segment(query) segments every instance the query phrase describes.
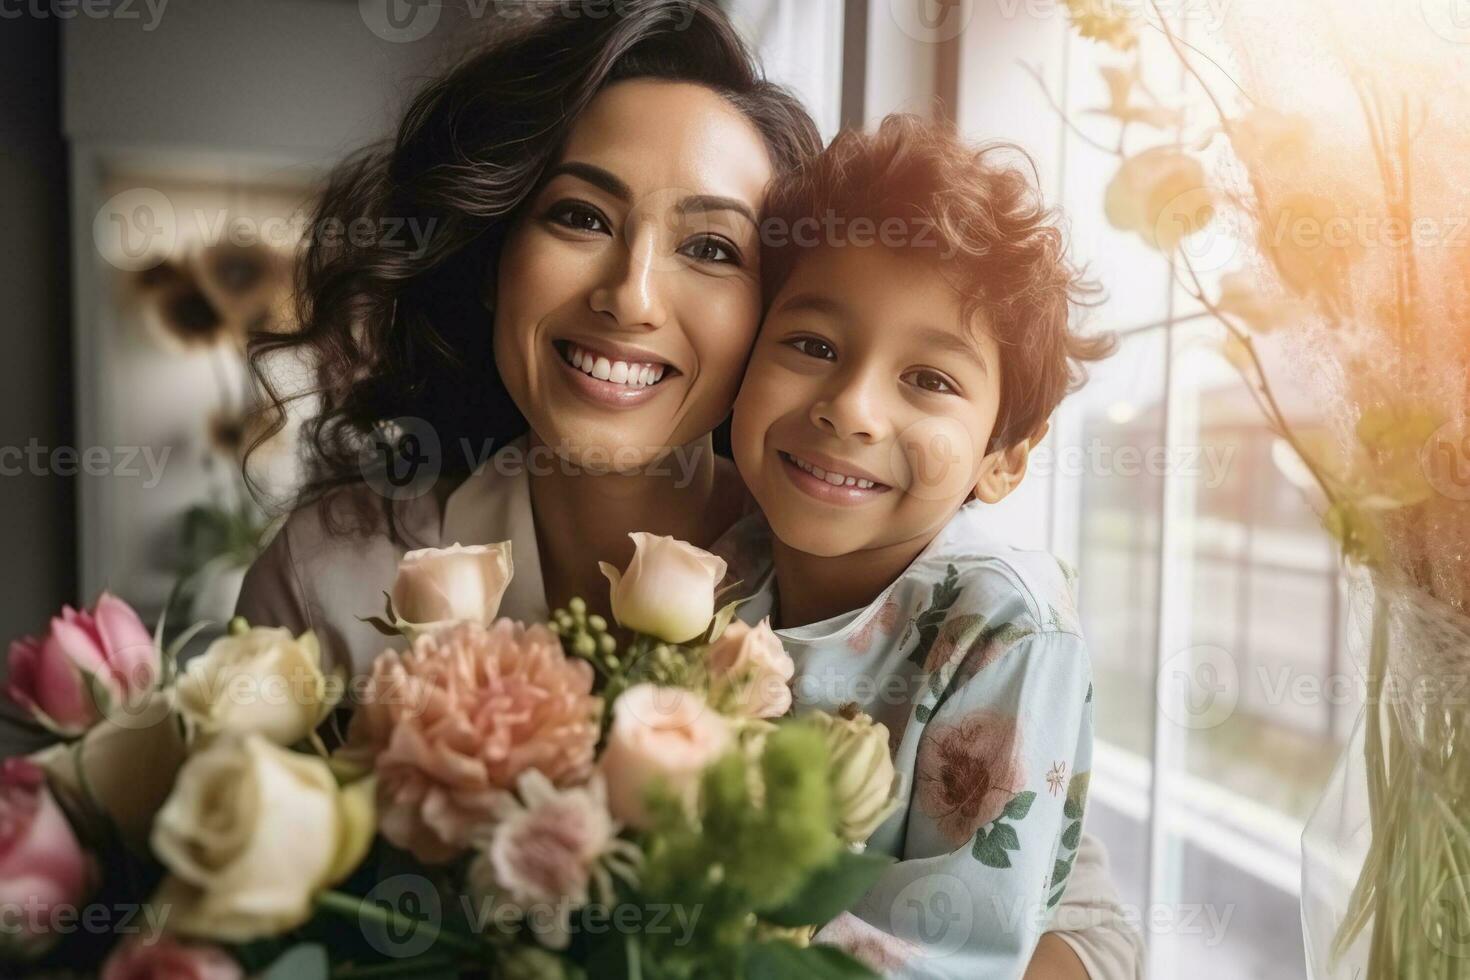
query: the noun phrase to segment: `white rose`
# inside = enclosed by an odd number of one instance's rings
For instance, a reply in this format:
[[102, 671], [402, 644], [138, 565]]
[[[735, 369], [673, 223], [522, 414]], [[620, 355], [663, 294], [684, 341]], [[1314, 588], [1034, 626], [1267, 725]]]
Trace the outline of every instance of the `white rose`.
[[512, 576], [511, 543], [507, 541], [485, 545], [462, 546], [457, 543], [447, 548], [411, 550], [401, 559], [391, 594], [394, 612], [401, 623], [418, 629], [460, 621], [470, 621], [489, 626], [495, 620], [503, 594]]
[[795, 669], [794, 663], [769, 625], [769, 620], [764, 620], [753, 629], [738, 621], [732, 622], [707, 651], [707, 663], [711, 684], [711, 696], [723, 709], [738, 715], [754, 718], [773, 718], [785, 714], [792, 705], [790, 685]]
[[726, 574], [726, 561], [676, 538], [632, 531], [635, 553], [627, 569], [621, 573], [612, 565], [600, 561], [599, 566], [611, 584], [611, 601], [614, 618], [625, 628], [673, 643], [681, 643], [697, 638], [709, 625], [714, 615], [715, 589]]
[[225, 731], [239, 735], [258, 733], [281, 745], [291, 745], [310, 734], [340, 700], [341, 686], [330, 682], [322, 671], [320, 647], [314, 634], [309, 631], [297, 638], [285, 628], [254, 627], [216, 639], [203, 653], [188, 662], [175, 686], [175, 701], [194, 738], [204, 742]]
[[648, 829], [651, 821], [646, 803], [649, 789], [656, 784], [691, 807], [697, 802], [703, 771], [734, 745], [729, 723], [696, 692], [644, 683], [629, 688], [615, 701], [613, 719], [599, 764], [607, 789], [609, 811], [622, 823], [638, 829]]
[[365, 855], [374, 833], [373, 780], [362, 780], [341, 790], [323, 759], [286, 750], [258, 735], [220, 738], [184, 763], [173, 791], [156, 818], [151, 837], [152, 850], [170, 872], [154, 895], [152, 905], [169, 911], [168, 925], [181, 933], [235, 943], [276, 935], [302, 925], [312, 914], [316, 894], [350, 874]]

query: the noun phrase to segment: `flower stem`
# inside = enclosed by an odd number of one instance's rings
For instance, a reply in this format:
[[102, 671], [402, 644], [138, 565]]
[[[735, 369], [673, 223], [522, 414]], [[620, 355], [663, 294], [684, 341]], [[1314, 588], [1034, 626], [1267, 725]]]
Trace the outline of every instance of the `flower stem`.
[[435, 944], [464, 953], [483, 957], [489, 950], [475, 938], [439, 928], [437, 924], [425, 924], [418, 920], [406, 917], [389, 908], [364, 902], [360, 897], [342, 892], [327, 891], [318, 895], [317, 900], [319, 907], [344, 917], [373, 921], [386, 928], [390, 927], [402, 934], [413, 934], [423, 930], [432, 931]]

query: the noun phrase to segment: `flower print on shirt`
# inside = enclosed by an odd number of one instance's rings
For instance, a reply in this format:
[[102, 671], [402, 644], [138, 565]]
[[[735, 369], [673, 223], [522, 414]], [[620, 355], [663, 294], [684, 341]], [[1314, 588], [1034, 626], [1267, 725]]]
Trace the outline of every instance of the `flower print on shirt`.
[[970, 713], [953, 723], [942, 724], [929, 732], [916, 759], [915, 784], [920, 805], [945, 839], [958, 849], [970, 840], [981, 827], [1000, 817], [1025, 784], [1017, 718], [983, 708]]
[[848, 638], [847, 645], [854, 653], [867, 653], [875, 636], [891, 633], [900, 621], [900, 607], [896, 599], [891, 596], [883, 604], [876, 615], [872, 616]]

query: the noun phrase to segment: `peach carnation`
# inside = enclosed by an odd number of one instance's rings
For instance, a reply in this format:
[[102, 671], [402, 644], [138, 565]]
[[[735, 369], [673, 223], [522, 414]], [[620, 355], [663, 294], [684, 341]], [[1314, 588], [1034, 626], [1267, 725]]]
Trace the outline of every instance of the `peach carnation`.
[[496, 818], [498, 803], [528, 768], [540, 771], [555, 785], [574, 785], [590, 776], [603, 701], [591, 693], [594, 677], [590, 663], [566, 657], [556, 636], [540, 624], [528, 628], [503, 618], [489, 626], [469, 622], [417, 637], [409, 651], [387, 650], [376, 659], [341, 754], [346, 762], [372, 766], [378, 777], [379, 826], [385, 838], [426, 863], [444, 863], [464, 852]]

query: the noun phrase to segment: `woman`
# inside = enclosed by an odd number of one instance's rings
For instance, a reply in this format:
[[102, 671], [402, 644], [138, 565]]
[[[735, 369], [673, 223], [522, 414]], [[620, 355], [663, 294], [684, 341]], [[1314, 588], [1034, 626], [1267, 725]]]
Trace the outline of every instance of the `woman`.
[[[316, 630], [330, 656], [361, 671], [385, 642], [358, 618], [380, 611], [362, 606], [391, 585], [399, 557], [410, 548], [511, 540], [515, 571], [500, 613], [533, 621], [578, 595], [606, 603], [598, 559], [624, 566], [631, 557], [630, 530], [652, 531], [711, 547], [748, 505], [730, 461], [715, 454], [713, 431], [728, 414], [761, 313], [756, 220], [768, 180], [820, 147], [816, 129], [798, 102], [760, 78], [750, 56], [718, 9], [672, 0], [622, 5], [620, 16], [547, 17], [473, 57], [428, 87], [410, 106], [393, 147], [359, 156], [337, 171], [318, 209], [316, 228], [331, 221], [414, 219], [432, 235], [421, 254], [359, 235], [312, 242], [303, 268], [301, 332], [259, 341], [252, 354], [257, 373], [276, 353], [299, 353], [315, 363], [320, 412], [306, 429], [314, 473], [300, 504], [247, 576], [237, 612], [254, 622]], [[1056, 921], [1073, 931], [1045, 934], [1027, 977], [1123, 980], [1137, 975], [1136, 937], [1120, 922], [1099, 846], [1085, 842]]]

